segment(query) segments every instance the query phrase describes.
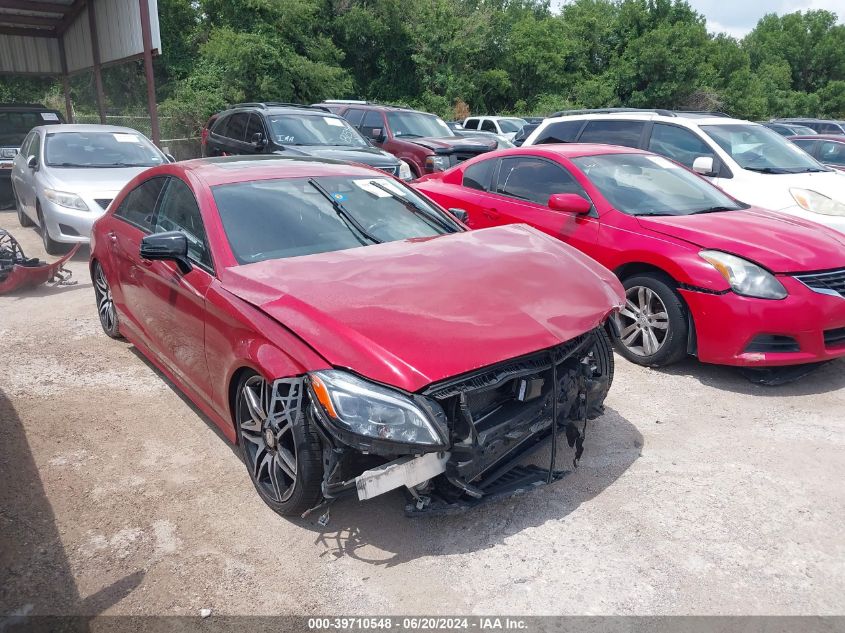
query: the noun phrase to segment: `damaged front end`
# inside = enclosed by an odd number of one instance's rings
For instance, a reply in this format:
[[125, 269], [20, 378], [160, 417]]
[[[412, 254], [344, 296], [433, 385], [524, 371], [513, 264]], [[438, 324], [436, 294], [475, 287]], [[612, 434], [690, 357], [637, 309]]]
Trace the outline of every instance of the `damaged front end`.
[[[418, 515], [460, 510], [557, 480], [569, 472], [556, 469], [556, 434], [562, 431], [575, 451], [574, 465], [582, 454], [587, 420], [599, 415], [613, 376], [613, 358], [607, 333], [600, 327], [563, 344], [436, 383], [418, 393], [408, 394], [335, 370], [310, 373], [308, 380], [310, 398], [308, 420], [323, 438], [323, 507], [340, 496], [355, 494], [362, 500], [402, 487], [409, 493], [408, 515]], [[531, 454], [551, 441], [551, 462], [544, 467], [519, 465]]]
[[65, 285], [71, 284], [71, 271], [64, 267], [65, 262], [71, 258], [79, 248], [79, 244], [74, 247], [58, 261], [49, 264], [36, 258], [28, 258], [15, 238], [5, 230], [0, 229], [0, 295], [22, 289], [26, 289], [50, 282]]

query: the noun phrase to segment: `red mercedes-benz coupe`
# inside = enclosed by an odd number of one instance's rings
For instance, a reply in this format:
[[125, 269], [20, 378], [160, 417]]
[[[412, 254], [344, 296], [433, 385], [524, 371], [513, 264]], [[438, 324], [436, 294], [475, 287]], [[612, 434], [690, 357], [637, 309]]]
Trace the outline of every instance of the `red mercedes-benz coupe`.
[[412, 512], [469, 504], [557, 478], [554, 462], [546, 470], [513, 466], [561, 427], [579, 456], [586, 419], [599, 413], [613, 374], [613, 358], [604, 328], [609, 317], [625, 304], [622, 286], [610, 272], [579, 252], [526, 225], [468, 232], [455, 218], [397, 180], [367, 167], [310, 159], [236, 157], [193, 161], [151, 168], [129, 183], [93, 228], [90, 266], [101, 323], [109, 337], [125, 336], [196, 403], [240, 450], [254, 485], [268, 505], [281, 514], [301, 514], [350, 492], [363, 499], [403, 486], [413, 495]]
[[581, 250], [614, 271], [626, 289], [627, 305], [618, 315], [617, 351], [630, 360], [648, 366], [668, 365], [692, 352], [703, 362], [751, 367], [798, 365], [845, 356], [845, 236], [821, 225], [742, 204], [682, 166], [654, 154], [628, 148], [600, 145], [561, 145], [557, 144], [504, 150], [472, 159], [448, 171], [423, 178], [414, 186], [443, 206], [464, 208], [472, 229], [525, 222]]

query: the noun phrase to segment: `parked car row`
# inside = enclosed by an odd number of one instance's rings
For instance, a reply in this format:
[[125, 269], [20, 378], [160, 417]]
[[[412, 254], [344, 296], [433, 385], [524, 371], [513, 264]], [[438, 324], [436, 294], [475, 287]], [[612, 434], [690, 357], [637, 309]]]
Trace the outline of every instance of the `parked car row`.
[[328, 101], [310, 106], [273, 103], [238, 104], [212, 117], [203, 140], [206, 158], [176, 164], [136, 131], [105, 126], [36, 126], [27, 136], [14, 165], [13, 183], [22, 224], [38, 222], [46, 241], [91, 241], [90, 270], [100, 322], [107, 336], [127, 338], [237, 444], [260, 498], [280, 514], [305, 516], [348, 494], [365, 500], [397, 488], [407, 490], [409, 514], [454, 511], [561, 478], [554, 447], [547, 467], [523, 466], [528, 455], [563, 434], [579, 459], [588, 421], [600, 414], [614, 375], [613, 344], [621, 356], [644, 366], [664, 366], [693, 354], [705, 362], [752, 368], [799, 366], [845, 357], [845, 240], [840, 189], [845, 178], [765, 126], [707, 113], [617, 110], [564, 112], [539, 122], [522, 147], [496, 150], [497, 142], [458, 135], [434, 114], [359, 101]]

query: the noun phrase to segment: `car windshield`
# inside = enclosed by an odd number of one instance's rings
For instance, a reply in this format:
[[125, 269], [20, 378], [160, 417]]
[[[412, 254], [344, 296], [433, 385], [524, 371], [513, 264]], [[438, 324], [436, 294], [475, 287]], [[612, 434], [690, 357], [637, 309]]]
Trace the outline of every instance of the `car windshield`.
[[140, 133], [128, 131], [72, 131], [47, 134], [45, 146], [45, 161], [47, 165], [57, 167], [92, 168], [147, 167], [159, 165], [165, 162], [165, 158], [157, 148]]
[[456, 136], [444, 121], [435, 115], [409, 111], [388, 111], [387, 116], [388, 123], [394, 137], [443, 137]]
[[737, 124], [733, 125], [704, 125], [700, 128], [706, 133], [744, 169], [771, 174], [800, 173], [828, 170], [805, 152], [772, 130], [761, 125], [751, 124]]
[[417, 238], [426, 238], [463, 230], [459, 225], [410, 189], [394, 180], [373, 175], [262, 180], [222, 185], [213, 188], [213, 194], [232, 251], [237, 261], [242, 264], [271, 259], [286, 258], [342, 250], [375, 243]]
[[676, 216], [743, 209], [748, 207], [734, 200], [706, 181], [670, 160], [655, 155], [637, 154], [607, 154], [572, 158], [573, 161], [614, 208], [629, 215], [667, 215]]
[[332, 116], [273, 115], [268, 117], [275, 142], [282, 145], [316, 145], [333, 146], [366, 147], [370, 144], [350, 125], [343, 118]]
[[526, 121], [516, 118], [510, 118], [506, 119], [499, 119], [498, 121], [500, 129], [505, 133], [518, 132], [522, 127], [526, 125]]
[[56, 124], [61, 123], [57, 115], [52, 112], [34, 112], [30, 111], [24, 112], [5, 111], [0, 113], [0, 145], [7, 146], [20, 147], [24, 139], [31, 129], [39, 125]]

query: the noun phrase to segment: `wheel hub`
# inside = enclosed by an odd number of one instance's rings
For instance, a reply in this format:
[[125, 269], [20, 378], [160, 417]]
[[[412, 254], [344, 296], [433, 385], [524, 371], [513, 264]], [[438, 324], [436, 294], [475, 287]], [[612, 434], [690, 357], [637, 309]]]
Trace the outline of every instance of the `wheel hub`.
[[276, 444], [276, 438], [272, 428], [268, 427], [264, 430], [264, 437], [265, 443], [270, 450], [274, 449]]

